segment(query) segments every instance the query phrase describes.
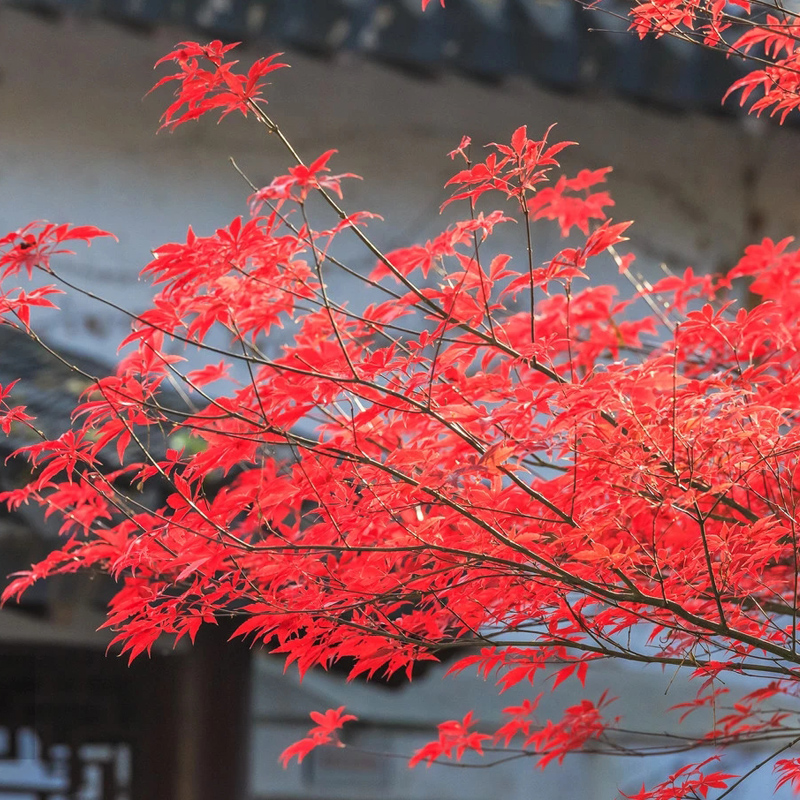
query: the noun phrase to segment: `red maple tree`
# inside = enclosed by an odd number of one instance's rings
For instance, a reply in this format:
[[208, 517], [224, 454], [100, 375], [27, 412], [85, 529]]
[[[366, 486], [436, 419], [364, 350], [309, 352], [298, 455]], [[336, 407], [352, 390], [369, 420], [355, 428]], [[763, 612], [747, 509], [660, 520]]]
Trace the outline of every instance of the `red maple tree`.
[[[184, 43], [161, 60], [175, 64], [176, 98], [162, 120], [171, 129], [214, 110], [248, 115], [282, 143], [297, 164], [251, 196], [251, 217], [158, 249], [143, 272], [159, 289], [150, 308], [135, 318], [117, 374], [94, 381], [76, 410], [74, 429], [22, 449], [35, 471], [30, 484], [1, 495], [10, 508], [34, 502], [63, 518], [61, 547], [8, 584], [3, 598], [16, 598], [41, 577], [91, 568], [106, 571], [120, 584], [106, 622], [132, 660], [165, 634], [194, 637], [200, 625], [224, 614], [241, 618], [238, 634], [284, 655], [301, 670], [351, 662], [350, 676], [391, 675], [446, 649], [467, 648], [452, 668], [496, 679], [500, 691], [555, 670], [554, 687], [573, 675], [582, 682], [596, 659], [614, 659], [684, 668], [701, 677], [699, 693], [678, 714], [718, 702], [728, 673], [753, 677], [753, 690], [681, 749], [780, 739], [779, 756], [800, 740], [793, 714], [771, 711], [770, 700], [796, 694], [800, 672], [798, 641], [800, 450], [800, 255], [789, 239], [753, 244], [727, 275], [670, 274], [652, 285], [635, 278], [624, 244], [629, 222], [607, 218], [614, 201], [602, 187], [609, 169], [560, 175], [557, 155], [570, 144], [520, 128], [477, 158], [466, 137], [451, 154], [461, 167], [448, 184], [464, 216], [429, 242], [384, 253], [364, 230], [371, 214], [346, 212], [340, 205], [344, 175], [330, 174], [331, 150], [305, 165], [265, 107], [263, 77], [283, 66], [271, 56], [238, 73], [228, 45]], [[778, 7], [759, 17], [745, 0], [655, 0], [630, 8], [637, 33], [679, 36], [755, 58], [752, 71], [733, 86], [754, 111], [785, 115], [798, 106], [796, 16]], [[621, 725], [606, 695], [570, 706], [560, 720], [538, 721], [535, 700], [504, 709], [508, 720], [498, 731], [477, 730], [472, 714], [440, 724], [438, 737], [411, 757], [412, 765], [508, 747], [536, 757], [540, 766], [614, 738]], [[95, 228], [34, 224], [0, 239], [0, 308], [6, 322], [30, 333], [30, 308], [51, 305], [60, 281], [53, 258], [73, 243], [109, 234]], [[634, 795], [638, 800], [725, 796], [741, 781], [705, 759]], [[314, 715], [315, 728], [283, 754], [285, 763], [333, 740], [350, 715], [342, 708]], [[553, 221], [571, 242], [543, 264], [534, 253], [531, 224], [539, 218]], [[375, 260], [373, 272], [363, 276], [333, 256], [331, 245], [340, 236], [356, 236]], [[597, 259], [611, 257], [636, 288], [622, 300], [614, 287], [583, 283]], [[37, 427], [8, 386], [0, 388], [0, 425]], [[337, 271], [363, 282], [373, 300], [366, 308], [349, 306], [334, 290]], [[492, 246], [494, 228], [518, 220], [523, 264]], [[207, 356], [207, 365], [186, 372], [167, 346], [178, 341]], [[139, 505], [129, 486], [166, 486], [166, 501], [159, 509]], [[150, 434], [179, 429], [190, 443], [182, 449], [154, 450]], [[290, 326], [294, 340], [275, 358], [262, 345], [276, 326]], [[800, 784], [800, 758], [776, 761], [777, 784]], [[746, 277], [756, 303], [748, 309], [730, 298], [734, 280]], [[320, 198], [336, 214], [335, 224], [315, 225], [312, 200]], [[35, 270], [51, 275], [54, 284], [28, 291], [18, 285]], [[164, 387], [179, 384], [184, 401]]]

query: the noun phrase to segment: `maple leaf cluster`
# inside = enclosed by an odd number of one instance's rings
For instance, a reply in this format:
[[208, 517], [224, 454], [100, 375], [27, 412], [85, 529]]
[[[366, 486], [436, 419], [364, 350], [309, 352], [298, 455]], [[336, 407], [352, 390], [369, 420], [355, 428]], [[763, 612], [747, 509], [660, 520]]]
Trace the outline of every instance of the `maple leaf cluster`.
[[[744, 106], [751, 99], [750, 111], [760, 115], [764, 110], [784, 121], [790, 112], [800, 108], [800, 19], [791, 5], [786, 6], [779, 0], [756, 2], [749, 0], [631, 0], [576, 0], [583, 7], [604, 11], [613, 17], [619, 17], [627, 11], [631, 30], [641, 38], [669, 36], [707, 48], [718, 49], [728, 55], [749, 62], [747, 74], [736, 80], [722, 99], [723, 103], [730, 94], [741, 91], [740, 105]], [[424, 12], [432, 0], [420, 0]], [[441, 7], [445, 7], [445, 0], [440, 0]]]
[[354, 721], [358, 718], [351, 714], [345, 714], [343, 706], [336, 709], [330, 709], [324, 713], [316, 712], [310, 712], [311, 719], [317, 724], [310, 729], [308, 736], [291, 745], [282, 754], [280, 758], [285, 767], [292, 758], [296, 757], [299, 764], [311, 750], [319, 746], [336, 742], [341, 746], [341, 742], [336, 738], [338, 729], [349, 721]]
[[[620, 253], [630, 223], [610, 220], [609, 167], [564, 175], [556, 156], [571, 143], [531, 137], [524, 126], [474, 160], [468, 138], [450, 155], [466, 162], [448, 184], [464, 215], [430, 241], [384, 252], [366, 232], [369, 213], [342, 210], [342, 174], [330, 175], [331, 149], [306, 165], [264, 109], [262, 78], [281, 66], [273, 56], [238, 74], [228, 45], [184, 43], [167, 56], [179, 70], [158, 82], [178, 84], [163, 123], [172, 129], [214, 110], [254, 117], [284, 145], [294, 164], [250, 198], [250, 216], [157, 249], [142, 274], [158, 288], [151, 307], [136, 317], [116, 374], [94, 380], [76, 409], [73, 428], [52, 441], [40, 433], [9, 387], [0, 387], [0, 427], [6, 434], [26, 425], [39, 440], [20, 449], [34, 468], [31, 482], [0, 495], [9, 508], [36, 502], [61, 519], [62, 543], [44, 561], [15, 576], [2, 595], [11, 601], [41, 578], [88, 568], [104, 570], [119, 583], [106, 623], [131, 659], [148, 652], [162, 634], [193, 639], [200, 625], [229, 614], [241, 619], [237, 634], [281, 654], [302, 671], [351, 663], [350, 677], [407, 674], [442, 648], [467, 648], [451, 671], [471, 669], [505, 689], [549, 674], [554, 688], [573, 676], [582, 684], [594, 661], [607, 658], [688, 669], [704, 680], [695, 700], [676, 709], [685, 716], [725, 701], [720, 681], [729, 673], [769, 680], [716, 717], [714, 729], [681, 748], [792, 736], [791, 714], [767, 711], [770, 699], [794, 696], [798, 678], [798, 503], [800, 495], [800, 255], [790, 239], [752, 245], [729, 274], [698, 276], [690, 268], [651, 284], [631, 273], [633, 253]], [[507, 720], [497, 731], [482, 729], [472, 714], [441, 723], [437, 738], [412, 756], [412, 765], [508, 747], [533, 756], [541, 766], [613, 738], [622, 728], [606, 695], [569, 706], [559, 721], [537, 718], [537, 699], [504, 709]], [[60, 280], [54, 260], [69, 244], [108, 235], [94, 228], [39, 223], [0, 238], [0, 311], [5, 322], [30, 333], [31, 307], [51, 305]], [[640, 35], [699, 30], [707, 45], [723, 41], [731, 10], [719, 2], [660, 0], [630, 9]], [[711, 760], [688, 765], [637, 798], [705, 797], [735, 777], [710, 768]], [[740, 43], [742, 50], [761, 45], [779, 68], [793, 58], [795, 35], [769, 18]], [[315, 715], [310, 735], [283, 752], [284, 764], [330, 742], [351, 717], [342, 708]], [[331, 245], [344, 233], [358, 238], [375, 263], [366, 275], [331, 256]], [[568, 241], [555, 256], [541, 262], [532, 247], [536, 221], [554, 223]], [[588, 279], [601, 259], [612, 259], [637, 288], [629, 297]], [[338, 269], [361, 281], [371, 301], [364, 308], [337, 294], [331, 277]], [[771, 82], [753, 109], [791, 110], [788, 79]], [[514, 257], [493, 246], [494, 229], [518, 220], [521, 249]], [[751, 309], [720, 300], [743, 277], [758, 301]], [[778, 784], [800, 784], [798, 760], [777, 761]], [[162, 491], [163, 503], [148, 508], [131, 497], [130, 486]], [[339, 220], [330, 228], [313, 224], [313, 200], [329, 206]], [[292, 342], [276, 353], [267, 346], [270, 333], [281, 326], [293, 330]], [[206, 364], [186, 371], [175, 344], [207, 356]], [[39, 269], [54, 285], [26, 292], [18, 286]], [[181, 433], [183, 446], [152, 447], [166, 433]]]
[[[796, 11], [780, 2], [752, 2], [748, 0], [651, 0], [647, 2], [629, 1], [630, 29], [643, 38], [648, 35], [659, 37], [666, 35], [707, 48], [717, 49], [747, 66], [746, 74], [732, 84], [722, 101], [735, 92], [740, 92], [740, 106], [751, 100], [749, 110], [759, 115], [766, 111], [784, 121], [790, 112], [800, 107], [800, 51], [798, 47], [800, 28]], [[618, 15], [619, 4], [610, 0], [594, 0], [584, 5]]]

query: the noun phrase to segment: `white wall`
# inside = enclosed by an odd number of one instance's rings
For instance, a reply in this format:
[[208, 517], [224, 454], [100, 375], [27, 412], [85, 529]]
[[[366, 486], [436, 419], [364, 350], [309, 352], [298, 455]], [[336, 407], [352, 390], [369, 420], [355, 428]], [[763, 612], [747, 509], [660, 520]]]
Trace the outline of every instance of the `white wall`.
[[[555, 96], [517, 78], [500, 87], [486, 87], [447, 74], [436, 81], [421, 81], [346, 55], [331, 63], [289, 53], [292, 69], [274, 74], [270, 110], [303, 154], [312, 157], [333, 146], [340, 150], [333, 169], [362, 174], [364, 183], [350, 182], [346, 205], [351, 210], [366, 208], [386, 217], [370, 231], [385, 249], [433, 235], [442, 223], [437, 212], [454, 165], [444, 156], [466, 132], [476, 143], [507, 140], [515, 126], [526, 123], [533, 135], [557, 120], [556, 136], [583, 143], [564, 157], [567, 169], [615, 165], [610, 187], [618, 202], [615, 219], [637, 219], [632, 243], [646, 271], [662, 260], [678, 270], [690, 264], [705, 270], [730, 265], [755, 234], [753, 221], [768, 220], [763, 231], [780, 237], [795, 232], [800, 208], [800, 187], [788, 165], [796, 162], [800, 140], [797, 132], [706, 117], [664, 115], [601, 96]], [[117, 233], [120, 244], [100, 243], [61, 264], [65, 275], [137, 312], [146, 304], [150, 290], [135, 278], [156, 245], [184, 237], [188, 224], [206, 235], [246, 210], [247, 189], [227, 162], [232, 154], [258, 184], [289, 167], [287, 155], [255, 125], [231, 117], [218, 127], [209, 119], [155, 137], [158, 118], [170, 98], [167, 88], [141, 101], [155, 77], [150, 66], [177, 41], [192, 37], [190, 32], [170, 29], [145, 37], [96, 20], [72, 19], [53, 23], [6, 8], [0, 9], [0, 229], [7, 231], [35, 218], [95, 224]], [[108, 310], [69, 296], [63, 302], [64, 314], [45, 318], [52, 339], [110, 358], [128, 323]], [[536, 251], [543, 258], [556, 247], [552, 226], [545, 227]], [[267, 44], [242, 52], [244, 61], [275, 49]], [[508, 231], [507, 246], [520, 253], [520, 229]], [[371, 259], [355, 249], [353, 263], [370, 267]], [[608, 263], [600, 272], [612, 277], [616, 270]]]
[[[293, 668], [284, 674], [277, 658], [263, 657], [256, 659], [254, 677], [254, 732], [251, 750], [251, 781], [255, 799], [340, 800], [483, 800], [616, 800], [619, 788], [629, 794], [663, 780], [687, 763], [702, 761], [715, 753], [711, 746], [692, 752], [642, 758], [571, 753], [561, 765], [553, 763], [540, 771], [534, 758], [522, 758], [492, 767], [461, 767], [444, 764], [407, 769], [407, 757], [436, 737], [435, 725], [448, 719], [458, 719], [473, 709], [478, 730], [493, 732], [506, 721], [501, 710], [543, 693], [535, 715], [539, 724], [560, 719], [566, 707], [585, 697], [596, 702], [604, 690], [617, 699], [606, 710], [607, 717], [621, 716], [620, 728], [699, 736], [711, 726], [713, 717], [754, 687], [749, 679], [734, 675], [724, 678], [731, 695], [721, 700], [719, 709], [700, 709], [678, 727], [681, 711], [669, 711], [670, 707], [694, 698], [697, 687], [688, 678], [690, 670], [677, 670], [615, 662], [597, 662], [589, 669], [585, 689], [572, 678], [551, 694], [551, 682], [538, 676], [535, 688], [523, 682], [500, 696], [492, 678], [485, 682], [470, 671], [444, 678], [447, 666], [437, 666], [414, 683], [392, 690], [357, 680], [346, 685], [340, 678], [314, 671], [301, 684]], [[307, 713], [343, 706], [360, 720], [346, 725], [342, 734], [347, 747], [317, 749], [299, 766], [295, 759], [285, 771], [278, 764], [278, 756], [287, 746], [305, 736], [311, 724]], [[786, 800], [793, 796], [788, 786], [775, 794], [771, 763], [747, 781], [731, 800], [759, 800], [768, 796]], [[741, 775], [780, 744], [727, 750], [717, 770]], [[466, 764], [485, 765], [508, 754], [501, 751], [484, 757], [465, 758]], [[616, 741], [635, 750], [658, 741], [616, 737]]]

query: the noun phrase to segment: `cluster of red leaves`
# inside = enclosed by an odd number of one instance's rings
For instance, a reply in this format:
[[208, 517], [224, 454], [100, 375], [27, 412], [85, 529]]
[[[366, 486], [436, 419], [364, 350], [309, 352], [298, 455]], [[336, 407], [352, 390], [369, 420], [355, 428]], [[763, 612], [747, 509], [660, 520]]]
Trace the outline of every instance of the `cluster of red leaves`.
[[[213, 110], [220, 110], [222, 119], [233, 111], [239, 111], [246, 116], [256, 102], [266, 102], [263, 98], [263, 78], [270, 73], [287, 65], [276, 61], [280, 54], [257, 60], [244, 75], [233, 72], [236, 61], [225, 61], [225, 56], [236, 44], [223, 45], [221, 41], [215, 41], [203, 46], [193, 42], [183, 42], [174, 50], [158, 61], [156, 65], [171, 61], [175, 62], [179, 68], [179, 72], [165, 77], [158, 81], [154, 89], [176, 80], [179, 86], [175, 100], [164, 113], [162, 127], [173, 129], [187, 121], [196, 119]], [[210, 69], [201, 66], [207, 61]]]
[[353, 715], [344, 713], [344, 706], [337, 709], [330, 709], [324, 713], [316, 712], [310, 712], [311, 719], [317, 724], [309, 730], [308, 736], [294, 743], [283, 751], [280, 760], [286, 767], [291, 759], [296, 757], [299, 763], [316, 747], [334, 742], [341, 744], [337, 736], [337, 732], [347, 721], [354, 721], [358, 718]]
[[800, 792], [800, 759], [796, 758], [792, 759], [782, 759], [777, 761], [775, 765], [775, 772], [779, 773], [781, 777], [776, 785], [776, 789], [786, 784], [790, 784], [795, 792]]
[[[701, 33], [703, 44], [714, 46], [723, 41], [723, 33], [728, 30], [736, 19], [730, 12], [734, 10], [750, 15], [751, 9], [750, 0], [652, 0], [643, 3], [633, 2], [629, 13], [632, 20], [631, 26], [642, 38], [652, 31], [658, 36], [677, 33], [684, 30]], [[602, 0], [599, 0], [592, 5], [602, 7]]]
[[[77, 408], [73, 430], [23, 449], [36, 469], [31, 483], [1, 496], [10, 507], [37, 502], [62, 518], [63, 543], [44, 562], [15, 577], [2, 596], [13, 599], [42, 577], [89, 567], [106, 571], [120, 582], [107, 621], [131, 659], [148, 650], [162, 633], [193, 638], [200, 624], [233, 612], [243, 619], [237, 633], [283, 654], [302, 671], [347, 660], [354, 676], [404, 672], [442, 646], [491, 646], [461, 661], [505, 689], [555, 666], [554, 686], [574, 675], [581, 683], [598, 657], [694, 668], [711, 680], [726, 672], [771, 677], [780, 691], [797, 681], [797, 519], [800, 490], [800, 256], [786, 241], [753, 246], [729, 276], [699, 278], [690, 270], [639, 292], [659, 297], [655, 316], [638, 295], [619, 302], [612, 286], [573, 287], [610, 249], [625, 271], [629, 259], [615, 254], [628, 224], [607, 220], [606, 168], [552, 179], [563, 143], [551, 145], [520, 128], [479, 163], [469, 163], [450, 183], [470, 214], [425, 245], [383, 254], [328, 193], [341, 190], [337, 178], [326, 174], [329, 152], [255, 193], [253, 217], [158, 249], [142, 273], [160, 288], [151, 307], [136, 319], [117, 373], [94, 383]], [[438, 738], [414, 757], [428, 762], [522, 739], [542, 765], [615, 733], [602, 699], [572, 705], [560, 721], [535, 722], [535, 702], [506, 709], [511, 719], [494, 733], [473, 731], [471, 715], [441, 725]], [[258, 112], [258, 79], [278, 65], [268, 58], [241, 76], [225, 60], [226, 46], [185, 44], [169, 56], [179, 65], [177, 99], [164, 118], [172, 128], [211, 110]], [[493, 196], [513, 204], [526, 239], [537, 216], [581, 237], [544, 264], [493, 250], [491, 234], [504, 212], [475, 213], [474, 204]], [[0, 240], [1, 278], [14, 284], [38, 267], [58, 278], [50, 259], [66, 241], [103, 235], [94, 228], [31, 226]], [[783, 718], [752, 713], [770, 694], [762, 692], [721, 720], [715, 739], [783, 730]], [[689, 766], [640, 798], [703, 796], [730, 776], [704, 772], [705, 763]], [[378, 262], [371, 276], [362, 276], [328, 255], [330, 244], [345, 228], [359, 237]], [[342, 709], [313, 717], [318, 726], [284, 754], [284, 762], [328, 741], [348, 717]], [[339, 266], [359, 277], [373, 301], [365, 308], [345, 303], [324, 273]], [[751, 310], [711, 302], [738, 276], [755, 275], [752, 291], [763, 300]], [[333, 206], [342, 222], [332, 229], [314, 229], [306, 204], [311, 191]], [[27, 309], [41, 299], [32, 293], [5, 295], [7, 321], [28, 327]], [[184, 374], [172, 348], [177, 341], [208, 355], [209, 363]], [[293, 328], [293, 342], [271, 355], [265, 337], [279, 325]], [[131, 498], [131, 485], [167, 493], [152, 509]], [[4, 430], [28, 420], [3, 392]], [[184, 446], [155, 447], [166, 430], [183, 434]], [[167, 380], [180, 382], [185, 401], [166, 390]], [[781, 762], [782, 781], [795, 780], [796, 768]]]
[[[542, 219], [557, 220], [563, 236], [568, 236], [573, 227], [577, 227], [584, 235], [588, 235], [590, 220], [605, 220], [604, 207], [613, 206], [614, 202], [607, 191], [591, 192], [591, 187], [604, 182], [611, 168], [607, 167], [599, 170], [581, 170], [575, 178], [560, 177], [554, 186], [541, 189], [528, 202], [528, 209], [533, 213], [534, 219]], [[584, 192], [584, 196], [567, 194], [568, 192]]]
[[[778, 115], [783, 122], [791, 111], [800, 108], [800, 25], [796, 11], [784, 7], [780, 0], [754, 3], [748, 0], [629, 0], [630, 29], [643, 38], [650, 34], [660, 37], [666, 35], [707, 47], [721, 50], [730, 56], [741, 57], [750, 62], [747, 74], [733, 83], [723, 98], [723, 102], [732, 92], [741, 91], [740, 105], [744, 105], [756, 93], [749, 111], [759, 114], [768, 110], [771, 116]], [[576, 0], [583, 6], [604, 10], [614, 17], [620, 14], [618, 0]], [[423, 12], [431, 0], [422, 0]], [[440, 0], [441, 7], [445, 7], [445, 0]], [[775, 13], [764, 13], [765, 8]]]
[[[552, 126], [539, 141], [529, 140], [526, 126], [522, 126], [512, 134], [510, 145], [493, 143], [489, 145], [493, 150], [483, 162], [472, 164], [452, 177], [447, 184], [458, 187], [443, 207], [453, 202], [466, 199], [473, 203], [484, 193], [493, 191], [502, 193], [510, 198], [514, 196], [524, 208], [528, 196], [535, 191], [540, 184], [547, 181], [549, 170], [560, 165], [555, 156], [575, 142], [561, 142], [548, 146], [547, 141]], [[468, 143], [462, 142], [458, 151], [464, 156], [464, 148]]]
[[[760, 114], [765, 110], [784, 121], [787, 115], [800, 107], [800, 25], [795, 11], [786, 8], [779, 2], [752, 3], [748, 0], [651, 0], [644, 2], [632, 1], [628, 12], [631, 22], [630, 27], [642, 38], [649, 34], [657, 36], [669, 35], [682, 40], [717, 49], [747, 63], [747, 74], [734, 82], [723, 98], [723, 102], [733, 92], [741, 91], [740, 102], [742, 106], [751, 99], [750, 111]], [[618, 14], [618, 4], [602, 0], [596, 0], [589, 5]]]
[[739, 37], [733, 45], [733, 50], [747, 55], [754, 54], [768, 62], [762, 68], [753, 70], [732, 85], [725, 97], [734, 91], [741, 90], [740, 104], [744, 105], [755, 91], [758, 95], [751, 105], [750, 110], [760, 115], [765, 110], [770, 110], [770, 116], [778, 114], [782, 122], [790, 112], [800, 107], [800, 27], [795, 16], [779, 16], [768, 14], [765, 23], [752, 27]]
[[427, 761], [429, 766], [440, 757], [453, 758], [460, 761], [465, 752], [471, 750], [482, 756], [483, 752], [483, 743], [492, 739], [491, 735], [469, 730], [474, 724], [472, 712], [468, 712], [461, 721], [452, 720], [441, 723], [438, 727], [438, 739], [419, 749], [410, 760], [410, 766], [412, 767], [423, 761]]
[[352, 173], [334, 175], [322, 174], [330, 171], [326, 165], [336, 150], [328, 150], [308, 166], [301, 164], [290, 168], [288, 175], [275, 178], [268, 186], [264, 187], [255, 193], [251, 202], [251, 210], [254, 215], [258, 215], [263, 207], [264, 202], [268, 200], [291, 200], [303, 202], [314, 189], [323, 188], [334, 192], [342, 199], [341, 178], [360, 178]]
[[721, 772], [704, 772], [704, 767], [719, 760], [719, 756], [713, 756], [701, 762], [688, 764], [673, 773], [668, 779], [653, 790], [646, 790], [643, 786], [641, 791], [633, 795], [622, 795], [630, 800], [697, 800], [697, 798], [707, 798], [710, 789], [724, 789], [728, 786], [730, 779], [738, 776]]
[[[68, 242], [83, 241], [89, 245], [94, 238], [114, 235], [92, 226], [78, 226], [31, 223], [0, 238], [0, 279], [6, 279], [24, 271], [30, 280], [35, 268], [48, 272], [51, 258], [58, 255], [73, 253], [62, 245]], [[27, 329], [30, 321], [30, 311], [32, 307], [56, 308], [49, 296], [64, 293], [53, 285], [38, 287], [27, 292], [14, 285], [12, 289], [0, 291], [0, 314], [14, 318]]]

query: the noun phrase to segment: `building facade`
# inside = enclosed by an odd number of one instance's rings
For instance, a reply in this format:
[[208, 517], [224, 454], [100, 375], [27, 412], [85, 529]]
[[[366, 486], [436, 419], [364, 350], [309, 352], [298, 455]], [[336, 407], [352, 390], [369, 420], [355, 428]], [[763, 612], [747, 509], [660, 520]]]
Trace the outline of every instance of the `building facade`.
[[[438, 213], [454, 165], [445, 155], [468, 133], [476, 144], [506, 140], [520, 123], [541, 134], [556, 121], [555, 137], [582, 143], [564, 154], [565, 170], [614, 166], [608, 187], [617, 202], [613, 218], [637, 220], [630, 233], [640, 271], [658, 278], [661, 266], [714, 270], [733, 265], [745, 245], [766, 235], [782, 238], [798, 229], [800, 186], [785, 165], [797, 160], [798, 132], [719, 111], [720, 90], [732, 77], [731, 68], [668, 42], [641, 44], [621, 32], [590, 35], [576, 4], [551, 0], [449, 2], [453, 13], [420, 17], [417, 1], [324, 0], [191, 2], [54, 0], [0, 5], [0, 231], [12, 230], [35, 218], [96, 225], [116, 233], [120, 243], [99, 242], [61, 264], [65, 279], [136, 313], [146, 307], [152, 289], [137, 277], [153, 248], [185, 236], [188, 226], [205, 235], [247, 211], [248, 188], [229, 164], [230, 156], [259, 185], [291, 166], [275, 142], [245, 120], [205, 121], [155, 136], [167, 89], [142, 101], [154, 80], [152, 64], [178, 41], [216, 36], [246, 40], [242, 62], [284, 48], [293, 69], [277, 73], [268, 94], [272, 113], [300, 152], [309, 159], [337, 147], [333, 171], [359, 173], [365, 180], [345, 186], [347, 207], [382, 214], [369, 230], [384, 249], [426, 240], [448, 221]], [[378, 798], [393, 800], [508, 797], [604, 798], [671, 769], [668, 759], [649, 769], [635, 761], [583, 755], [541, 774], [528, 759], [491, 770], [436, 767], [408, 772], [401, 758], [429, 739], [434, 724], [471, 706], [490, 725], [509, 701], [475, 679], [442, 682], [436, 669], [409, 689], [344, 683], [335, 676], [311, 675], [302, 686], [273, 659], [225, 644], [226, 635], [208, 632], [194, 653], [165, 651], [129, 670], [103, 654], [108, 638], [93, 632], [102, 618], [103, 589], [81, 581], [44, 589], [23, 608], [0, 610], [0, 798], [155, 800]], [[73, 290], [63, 298], [61, 313], [42, 316], [40, 329], [54, 345], [111, 370], [130, 318]], [[305, 731], [308, 710], [344, 705], [360, 715], [348, 748], [320, 750], [301, 767], [283, 772], [276, 763], [278, 751]], [[644, 716], [685, 699], [686, 687], [661, 675], [628, 671], [598, 677], [624, 686], [630, 714]], [[2, 518], [0, 572], [9, 572], [45, 551], [52, 532], [34, 513]], [[551, 227], [537, 227], [537, 250], [544, 257], [559, 245]], [[371, 259], [355, 246], [339, 254], [357, 269], [371, 269]], [[521, 253], [518, 231], [497, 234], [503, 247]], [[610, 261], [597, 279], [619, 281]], [[67, 378], [55, 381], [53, 392], [68, 395]]]

